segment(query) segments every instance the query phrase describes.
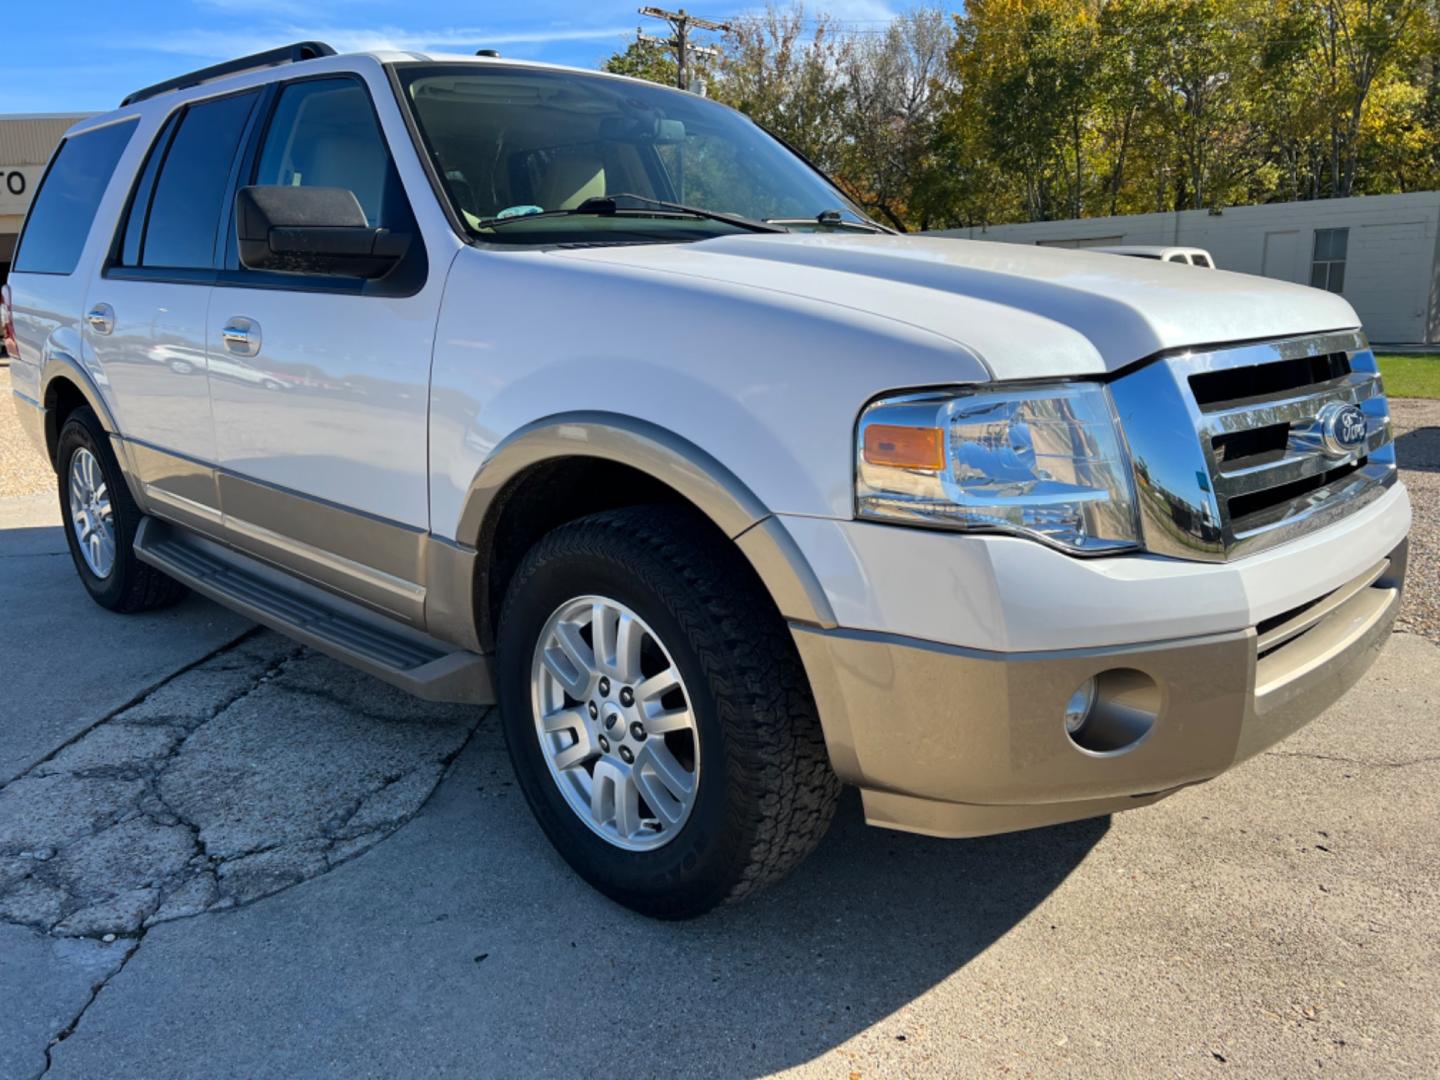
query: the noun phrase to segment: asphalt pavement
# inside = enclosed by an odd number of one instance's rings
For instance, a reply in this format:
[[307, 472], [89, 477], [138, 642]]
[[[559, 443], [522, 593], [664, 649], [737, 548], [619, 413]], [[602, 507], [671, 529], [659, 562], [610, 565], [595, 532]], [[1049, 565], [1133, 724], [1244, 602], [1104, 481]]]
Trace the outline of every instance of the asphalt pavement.
[[513, 783], [495, 719], [487, 711], [421, 703], [194, 599], [167, 613], [119, 618], [94, 608], [73, 576], [52, 498], [0, 500], [0, 1048], [0, 1077], [383, 1076], [1137, 1076], [1436, 1076], [1440, 1065], [1440, 646], [1416, 634], [1397, 634], [1366, 680], [1312, 726], [1228, 775], [1150, 808], [1106, 819], [976, 841], [945, 842], [869, 829], [848, 797], [826, 842], [790, 879], [753, 900], [686, 924], [656, 924], [616, 907], [584, 886], [547, 846]]

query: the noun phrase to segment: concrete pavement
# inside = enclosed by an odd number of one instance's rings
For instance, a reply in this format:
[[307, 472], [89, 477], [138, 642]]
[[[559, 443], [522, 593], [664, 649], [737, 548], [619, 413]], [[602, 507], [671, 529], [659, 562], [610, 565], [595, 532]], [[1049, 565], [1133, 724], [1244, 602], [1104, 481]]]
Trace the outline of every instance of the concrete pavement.
[[[0, 588], [9, 615], [2, 642], [7, 688], [0, 759], [12, 763], [0, 794], [0, 1077], [377, 1076], [709, 1076], [1240, 1075], [1420, 1076], [1440, 1074], [1440, 646], [1398, 634], [1366, 680], [1316, 724], [1229, 775], [1149, 809], [1104, 820], [970, 842], [943, 842], [867, 829], [848, 798], [826, 843], [792, 878], [754, 900], [689, 924], [659, 924], [630, 915], [591, 892], [552, 854], [515, 788], [493, 716], [416, 702], [193, 600], [161, 620], [112, 617], [89, 606], [67, 559], [42, 553], [54, 536], [1, 531]], [[60, 642], [98, 642], [108, 676], [89, 684]]]
[[250, 626], [244, 620], [195, 597], [170, 610], [138, 616], [119, 633], [116, 619], [96, 606], [78, 583], [61, 526], [56, 495], [46, 494], [0, 500], [0, 655], [4, 684], [0, 697], [0, 783], [4, 783], [158, 681], [235, 639]]

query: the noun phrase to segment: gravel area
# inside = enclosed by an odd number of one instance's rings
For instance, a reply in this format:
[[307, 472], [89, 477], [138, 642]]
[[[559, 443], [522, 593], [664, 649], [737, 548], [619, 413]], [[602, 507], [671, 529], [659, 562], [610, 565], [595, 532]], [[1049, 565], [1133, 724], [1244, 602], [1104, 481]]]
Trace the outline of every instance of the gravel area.
[[8, 363], [0, 363], [0, 498], [38, 494], [54, 490], [55, 476], [44, 456], [39, 453], [20, 427], [13, 405], [11, 391], [11, 375]]
[[1397, 629], [1423, 635], [1440, 643], [1440, 399], [1391, 399], [1391, 405], [1401, 476], [1410, 491], [1414, 517], [1410, 543], [1406, 594]]

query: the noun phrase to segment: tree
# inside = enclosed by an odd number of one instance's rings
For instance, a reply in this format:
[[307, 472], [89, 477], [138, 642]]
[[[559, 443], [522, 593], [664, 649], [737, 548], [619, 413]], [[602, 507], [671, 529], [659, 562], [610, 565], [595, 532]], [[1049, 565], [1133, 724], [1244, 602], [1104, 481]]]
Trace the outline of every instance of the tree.
[[[848, 31], [830, 16], [775, 6], [737, 21], [712, 72], [711, 95], [744, 111], [808, 156], [861, 205], [897, 228], [929, 228], [1017, 220], [1216, 207], [1241, 203], [1426, 189], [1440, 186], [1440, 0], [967, 0], [960, 15], [922, 8], [900, 15], [883, 31]], [[607, 69], [673, 83], [674, 61], [661, 49], [635, 44], [606, 61]]]
[[797, 5], [788, 9], [768, 8], [765, 12], [732, 20], [715, 77], [709, 87], [710, 96], [737, 108], [800, 151], [824, 171], [834, 175], [842, 164], [847, 134], [844, 119], [847, 94], [840, 73], [853, 47], [827, 15], [808, 20], [803, 7]]
[[848, 137], [839, 170], [860, 202], [903, 231], [909, 219], [926, 228], [931, 210], [922, 190], [935, 185], [940, 166], [935, 150], [940, 117], [954, 82], [947, 58], [954, 39], [953, 23], [938, 9], [918, 9], [898, 16], [882, 35], [859, 39], [846, 53], [842, 74]]
[[1087, 173], [1085, 145], [1089, 114], [1097, 95], [1098, 42], [1095, 5], [1087, 0], [970, 0], [964, 15], [956, 17], [957, 35], [951, 54], [953, 74], [961, 89], [953, 107], [976, 112], [981, 118], [994, 159], [1022, 185], [1027, 215], [1033, 220], [1082, 214]]
[[676, 86], [678, 74], [676, 62], [669, 49], [657, 43], [644, 40], [631, 41], [625, 49], [610, 56], [602, 65], [602, 70], [615, 74], [630, 76], [670, 86]]
[[1331, 176], [1333, 192], [1338, 198], [1352, 194], [1359, 160], [1366, 102], [1378, 81], [1382, 79], [1402, 53], [1407, 35], [1418, 24], [1422, 0], [1322, 0], [1325, 13], [1332, 93], [1337, 107], [1331, 130], [1332, 143]]

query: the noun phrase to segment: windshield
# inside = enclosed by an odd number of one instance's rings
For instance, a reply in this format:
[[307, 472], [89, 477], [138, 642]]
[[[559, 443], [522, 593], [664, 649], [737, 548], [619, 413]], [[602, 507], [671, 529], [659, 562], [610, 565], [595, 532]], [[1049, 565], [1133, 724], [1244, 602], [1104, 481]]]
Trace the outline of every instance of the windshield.
[[456, 211], [474, 235], [496, 243], [608, 243], [696, 239], [744, 231], [738, 225], [628, 204], [620, 215], [588, 213], [581, 204], [607, 196], [630, 195], [756, 220], [782, 220], [787, 228], [874, 227], [828, 180], [739, 112], [690, 94], [606, 76], [518, 67], [426, 64], [400, 68], [400, 78], [424, 141]]

